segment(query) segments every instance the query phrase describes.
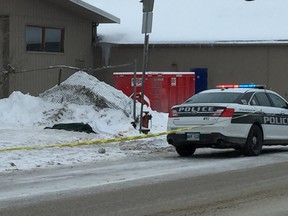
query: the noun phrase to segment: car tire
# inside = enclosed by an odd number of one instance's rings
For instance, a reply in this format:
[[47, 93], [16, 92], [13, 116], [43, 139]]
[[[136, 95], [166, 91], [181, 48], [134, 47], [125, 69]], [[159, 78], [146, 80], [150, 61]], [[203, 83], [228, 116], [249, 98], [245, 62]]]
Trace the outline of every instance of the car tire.
[[188, 157], [193, 155], [196, 150], [197, 149], [193, 146], [189, 146], [185, 145], [183, 146], [179, 146], [175, 147], [177, 153], [182, 157]]
[[260, 127], [256, 125], [253, 125], [250, 130], [244, 147], [243, 146], [242, 153], [246, 156], [257, 156], [261, 153], [262, 149], [263, 141], [263, 133]]

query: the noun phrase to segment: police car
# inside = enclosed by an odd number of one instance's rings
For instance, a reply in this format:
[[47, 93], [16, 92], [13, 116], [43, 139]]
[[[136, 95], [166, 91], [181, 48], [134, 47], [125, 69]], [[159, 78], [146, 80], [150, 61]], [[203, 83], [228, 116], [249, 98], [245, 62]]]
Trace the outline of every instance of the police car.
[[288, 104], [286, 100], [278, 94], [261, 86], [253, 84], [240, 84], [238, 85], [218, 85], [216, 89], [206, 90], [199, 93], [186, 100], [183, 104], [172, 107], [169, 114], [167, 130], [168, 130], [167, 141], [169, 144], [173, 145], [180, 156], [189, 156], [193, 155], [196, 149], [205, 147], [218, 148], [233, 148], [239, 151], [246, 156], [256, 156], [261, 153], [263, 145], [288, 145]]

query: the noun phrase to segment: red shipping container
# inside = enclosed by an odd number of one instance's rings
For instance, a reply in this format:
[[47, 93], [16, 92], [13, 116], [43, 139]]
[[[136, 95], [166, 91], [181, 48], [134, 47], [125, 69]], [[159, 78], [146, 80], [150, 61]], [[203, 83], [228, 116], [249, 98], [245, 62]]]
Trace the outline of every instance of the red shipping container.
[[[144, 99], [145, 103], [149, 105], [152, 109], [161, 112], [168, 112], [173, 105], [180, 104], [190, 97], [195, 94], [195, 73], [193, 72], [145, 72], [144, 95]], [[115, 82], [115, 88], [122, 91], [125, 94], [130, 97], [133, 97], [134, 85], [134, 72], [114, 72], [113, 74]], [[136, 96], [137, 94], [140, 102], [140, 97], [142, 82], [142, 72], [136, 72]]]

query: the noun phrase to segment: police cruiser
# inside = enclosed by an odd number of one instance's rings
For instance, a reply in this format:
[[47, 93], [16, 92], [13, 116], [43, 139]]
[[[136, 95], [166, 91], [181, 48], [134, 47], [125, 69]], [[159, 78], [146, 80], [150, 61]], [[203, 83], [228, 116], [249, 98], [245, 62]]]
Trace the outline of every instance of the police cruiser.
[[191, 156], [197, 148], [209, 147], [214, 148], [233, 148], [239, 151], [246, 156], [256, 156], [261, 153], [263, 145], [288, 145], [288, 104], [286, 100], [278, 94], [261, 86], [253, 84], [240, 84], [238, 85], [218, 85], [217, 89], [205, 90], [193, 96], [180, 105], [173, 106], [170, 110], [167, 129], [168, 129], [167, 142], [175, 147], [177, 153], [181, 156]]

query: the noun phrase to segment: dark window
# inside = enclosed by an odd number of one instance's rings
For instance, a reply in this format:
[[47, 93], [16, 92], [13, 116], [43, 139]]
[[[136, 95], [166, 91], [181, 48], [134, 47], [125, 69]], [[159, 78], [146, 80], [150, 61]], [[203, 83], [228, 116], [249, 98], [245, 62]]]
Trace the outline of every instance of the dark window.
[[256, 97], [257, 96], [253, 96], [253, 97], [250, 102], [251, 105], [255, 106], [259, 106], [260, 104]]
[[270, 93], [268, 93], [268, 95], [272, 101], [272, 102], [275, 107], [282, 108], [287, 108], [287, 103], [280, 97], [274, 94]]
[[64, 29], [56, 28], [39, 27], [35, 26], [27, 26], [26, 29], [26, 50], [29, 51], [51, 52], [64, 52]]
[[237, 103], [237, 99], [243, 94], [241, 93], [233, 93], [229, 92], [225, 93], [221, 92], [215, 92], [213, 93], [203, 93], [197, 94], [188, 99], [185, 103]]
[[[256, 101], [257, 100], [260, 106], [271, 106], [271, 104], [269, 100], [269, 99], [265, 93], [257, 93], [253, 96], [256, 97]], [[258, 105], [258, 104], [254, 104], [257, 105]]]
[[26, 50], [29, 51], [42, 51], [42, 28], [36, 27], [35, 27], [29, 26], [31, 27], [26, 27]]
[[244, 94], [239, 98], [239, 102], [237, 103], [241, 104], [248, 105], [250, 101], [250, 104], [253, 104], [253, 102], [251, 98], [254, 93], [255, 92], [248, 92]]

